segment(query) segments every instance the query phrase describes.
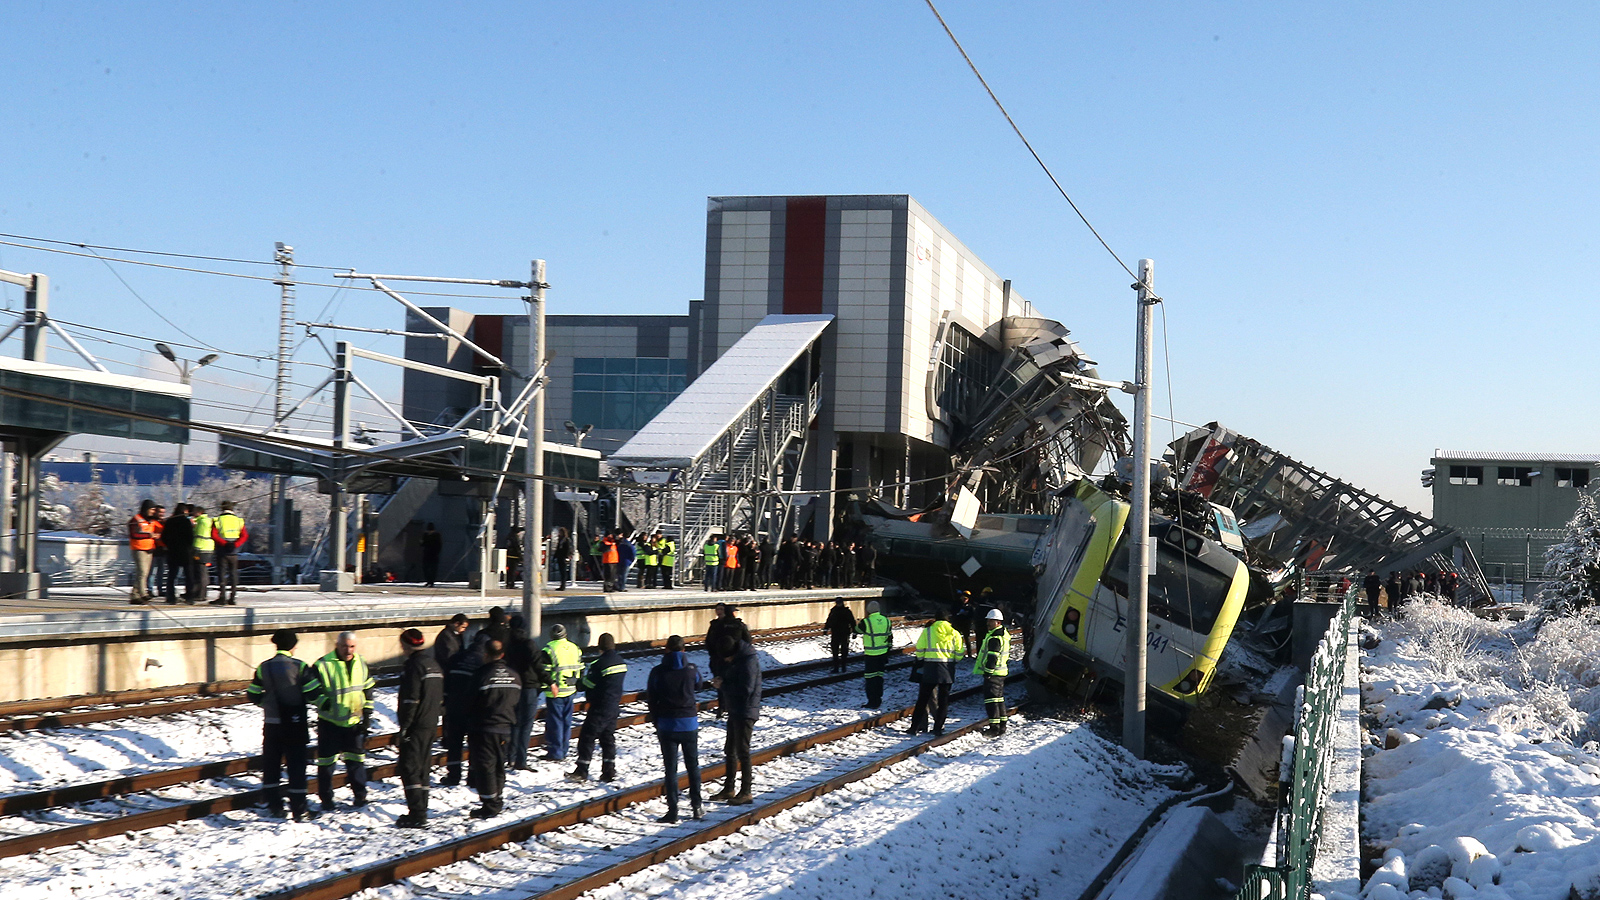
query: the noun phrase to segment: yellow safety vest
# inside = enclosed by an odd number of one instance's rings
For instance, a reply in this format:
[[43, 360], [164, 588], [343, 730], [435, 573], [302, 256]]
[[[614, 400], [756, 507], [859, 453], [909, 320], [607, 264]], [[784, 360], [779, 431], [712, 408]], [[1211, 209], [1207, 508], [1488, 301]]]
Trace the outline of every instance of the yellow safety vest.
[[718, 545], [713, 542], [709, 542], [702, 548], [704, 563], [708, 566], [714, 566], [718, 564], [719, 556], [719, 550]]
[[314, 664], [312, 675], [304, 691], [315, 702], [320, 718], [332, 724], [347, 727], [357, 724], [362, 720], [364, 710], [371, 708], [373, 704], [367, 693], [376, 686], [364, 658], [355, 654], [349, 664], [339, 659], [335, 650], [321, 658]]
[[880, 613], [871, 613], [860, 621], [856, 629], [863, 635], [863, 651], [865, 655], [873, 656], [886, 654], [892, 645], [892, 624], [888, 618]]
[[546, 695], [552, 698], [561, 698], [575, 694], [582, 669], [581, 651], [575, 644], [564, 639], [557, 639], [547, 643], [544, 649], [550, 659], [544, 673], [549, 682]]
[[935, 621], [923, 630], [916, 641], [915, 656], [925, 662], [950, 662], [961, 658], [964, 654], [964, 648], [961, 636], [948, 622]]
[[224, 539], [231, 542], [237, 540], [243, 531], [245, 523], [242, 518], [232, 513], [224, 513], [215, 518], [215, 525], [216, 529]]
[[663, 546], [663, 558], [662, 565], [669, 567], [674, 567], [676, 562], [676, 542], [668, 539]]
[[211, 516], [202, 514], [196, 517], [194, 521], [195, 532], [194, 549], [198, 552], [213, 552], [215, 543], [211, 533], [215, 520]]
[[973, 668], [973, 674], [988, 676], [1008, 676], [1008, 664], [1010, 656], [1011, 638], [1010, 631], [1003, 626], [986, 632]]

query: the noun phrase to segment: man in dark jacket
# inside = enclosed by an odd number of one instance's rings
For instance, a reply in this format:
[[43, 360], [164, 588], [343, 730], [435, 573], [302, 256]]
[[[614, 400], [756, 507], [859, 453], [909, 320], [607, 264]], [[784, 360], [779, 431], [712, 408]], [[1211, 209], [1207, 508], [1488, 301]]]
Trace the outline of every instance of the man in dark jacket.
[[184, 574], [185, 586], [185, 601], [193, 606], [197, 579], [195, 574], [194, 527], [189, 515], [189, 506], [185, 503], [178, 503], [174, 509], [174, 513], [163, 522], [161, 540], [166, 549], [166, 565], [164, 594], [167, 604], [177, 604], [176, 581], [180, 572]]
[[1367, 598], [1368, 613], [1369, 617], [1375, 617], [1379, 609], [1379, 596], [1382, 586], [1382, 581], [1375, 570], [1370, 570], [1364, 581], [1363, 587]]
[[599, 744], [602, 755], [601, 782], [612, 782], [616, 776], [616, 757], [615, 734], [627, 668], [623, 657], [617, 652], [613, 635], [605, 632], [597, 639], [601, 655], [589, 663], [580, 682], [586, 693], [587, 713], [580, 731], [576, 769], [566, 777], [570, 781], [580, 782], [589, 780], [589, 769], [595, 745]]
[[402, 674], [398, 694], [398, 732], [395, 740], [399, 754], [398, 768], [409, 812], [397, 818], [396, 826], [406, 828], [422, 828], [428, 819], [429, 775], [432, 747], [442, 711], [444, 674], [432, 651], [425, 648], [425, 637], [421, 631], [413, 628], [402, 632], [400, 639], [402, 649], [408, 656]]
[[445, 683], [444, 747], [447, 758], [447, 773], [440, 786], [457, 786], [462, 780], [463, 746], [471, 725], [470, 712], [475, 698], [476, 676], [485, 661], [483, 648], [489, 637], [481, 630], [469, 646], [454, 654], [445, 669]]
[[420, 539], [420, 546], [422, 561], [423, 579], [428, 587], [434, 586], [438, 576], [439, 565], [442, 552], [442, 536], [435, 528], [434, 523], [430, 522], [426, 524], [425, 530]]
[[687, 661], [682, 636], [669, 636], [662, 662], [652, 669], [648, 681], [647, 699], [650, 717], [655, 725], [664, 761], [663, 791], [667, 801], [667, 813], [657, 820], [669, 824], [679, 821], [678, 755], [681, 750], [689, 782], [692, 818], [699, 819], [703, 816], [700, 772], [697, 749], [698, 709], [696, 694], [703, 686], [698, 668]]
[[460, 652], [463, 647], [463, 637], [470, 624], [470, 620], [466, 615], [458, 613], [453, 616], [447, 625], [443, 627], [436, 637], [433, 649], [434, 658], [441, 668], [446, 668], [455, 654]]
[[843, 598], [838, 597], [825, 622], [825, 627], [830, 637], [830, 648], [832, 663], [831, 671], [837, 673], [846, 672], [851, 640], [856, 627], [856, 619]]
[[274, 817], [281, 818], [285, 814], [279, 786], [280, 774], [286, 767], [290, 809], [295, 821], [301, 821], [308, 816], [306, 766], [309, 735], [304, 692], [308, 674], [307, 665], [290, 653], [297, 644], [297, 635], [291, 630], [279, 630], [271, 636], [276, 655], [258, 666], [247, 694], [251, 702], [264, 710], [262, 780], [269, 812]]
[[[759, 658], [753, 645], [748, 639], [741, 639], [723, 669], [723, 674], [718, 681], [727, 715], [725, 746], [726, 777], [722, 790], [709, 799], [727, 801], [732, 805], [747, 805], [752, 803], [752, 771], [750, 748], [755, 723], [759, 716], [762, 686]], [[736, 768], [740, 779], [737, 794], [734, 789]]]
[[876, 558], [876, 550], [870, 542], [865, 542], [857, 549], [857, 576], [860, 586], [871, 586], [876, 578], [875, 568]]
[[517, 720], [510, 743], [509, 767], [516, 770], [529, 770], [528, 753], [533, 727], [539, 708], [541, 681], [536, 663], [539, 651], [527, 630], [524, 618], [519, 614], [510, 619], [511, 637], [506, 646], [506, 662], [518, 676], [523, 686], [517, 710]]
[[480, 794], [481, 806], [470, 813], [473, 818], [488, 819], [502, 813], [508, 743], [516, 720], [517, 706], [520, 700], [522, 685], [517, 675], [504, 661], [504, 644], [492, 638], [484, 643], [485, 664], [479, 669], [474, 679], [475, 691], [470, 719], [468, 784]]
[[[732, 654], [740, 638], [749, 636], [748, 629], [743, 622], [736, 617], [736, 607], [726, 603], [719, 603], [716, 607], [717, 617], [708, 625], [705, 638], [705, 645], [709, 660], [709, 667], [713, 680], [719, 676], [726, 661]], [[719, 702], [717, 714], [717, 718], [722, 718], [726, 714]]]

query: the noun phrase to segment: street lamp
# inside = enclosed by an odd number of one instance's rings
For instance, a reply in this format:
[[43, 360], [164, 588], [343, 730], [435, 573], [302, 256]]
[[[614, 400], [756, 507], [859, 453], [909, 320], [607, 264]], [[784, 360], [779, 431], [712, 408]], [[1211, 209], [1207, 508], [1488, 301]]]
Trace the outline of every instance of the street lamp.
[[565, 429], [574, 436], [574, 447], [581, 448], [584, 437], [588, 435], [593, 428], [593, 424], [586, 424], [580, 428], [571, 420], [565, 420], [564, 425]]
[[[191, 365], [190, 361], [179, 358], [169, 346], [164, 343], [158, 342], [153, 345], [157, 351], [177, 368], [183, 385], [190, 386], [192, 371], [213, 363], [220, 358], [219, 354], [211, 353], [202, 357]], [[186, 486], [184, 480], [184, 457], [185, 443], [180, 443], [178, 449], [178, 458], [176, 472], [178, 495], [177, 503], [186, 502]]]

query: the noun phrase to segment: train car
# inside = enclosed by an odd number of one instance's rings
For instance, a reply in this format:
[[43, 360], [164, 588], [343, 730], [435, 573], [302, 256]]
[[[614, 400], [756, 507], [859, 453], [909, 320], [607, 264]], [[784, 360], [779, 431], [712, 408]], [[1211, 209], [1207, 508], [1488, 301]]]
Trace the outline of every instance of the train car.
[[[1031, 677], [1054, 692], [1073, 697], [1082, 685], [1103, 678], [1120, 681], [1125, 670], [1130, 546], [1125, 532], [1131, 506], [1084, 478], [1069, 488], [1038, 554], [1044, 570], [1038, 581], [1034, 641], [1026, 663]], [[1208, 687], [1221, 654], [1231, 635], [1244, 604], [1250, 581], [1246, 565], [1221, 544], [1161, 516], [1151, 516], [1155, 551], [1149, 590], [1147, 653], [1147, 681], [1152, 699], [1182, 714], [1194, 706]]]

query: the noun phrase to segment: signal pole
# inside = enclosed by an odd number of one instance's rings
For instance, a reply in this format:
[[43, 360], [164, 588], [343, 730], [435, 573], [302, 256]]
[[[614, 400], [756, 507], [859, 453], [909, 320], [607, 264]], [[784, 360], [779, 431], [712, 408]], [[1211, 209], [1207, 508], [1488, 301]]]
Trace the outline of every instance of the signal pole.
[[[275, 261], [279, 264], [280, 312], [274, 398], [274, 422], [280, 420], [285, 413], [289, 395], [290, 379], [289, 371], [295, 300], [293, 273], [293, 248], [282, 242], [275, 242]], [[284, 579], [284, 540], [287, 529], [287, 477], [274, 474], [271, 491], [271, 529], [272, 577], [274, 584], [282, 584]]]
[[1152, 294], [1153, 260], [1141, 259], [1138, 266], [1137, 301], [1137, 329], [1135, 414], [1133, 424], [1133, 472], [1130, 555], [1130, 609], [1127, 623], [1123, 742], [1125, 748], [1141, 760], [1145, 755], [1145, 734], [1148, 602], [1149, 577], [1151, 557], [1150, 458], [1149, 440], [1151, 428], [1152, 306], [1160, 300]]

